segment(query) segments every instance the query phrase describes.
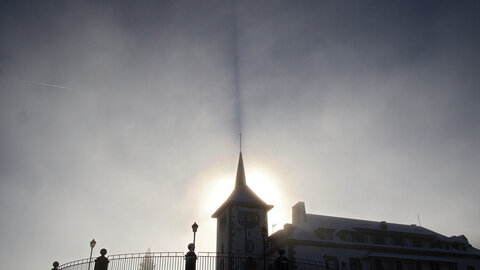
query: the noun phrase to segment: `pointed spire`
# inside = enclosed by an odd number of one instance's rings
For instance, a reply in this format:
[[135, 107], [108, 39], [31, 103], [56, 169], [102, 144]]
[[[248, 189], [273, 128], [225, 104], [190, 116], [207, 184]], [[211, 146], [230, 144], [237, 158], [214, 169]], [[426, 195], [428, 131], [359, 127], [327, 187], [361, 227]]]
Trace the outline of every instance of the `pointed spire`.
[[232, 206], [236, 205], [244, 207], [250, 207], [258, 209], [263, 209], [269, 211], [273, 206], [267, 204], [250, 189], [246, 183], [245, 171], [243, 161], [242, 152], [240, 152], [236, 179], [235, 184], [235, 188], [227, 199], [215, 212], [212, 216], [214, 218], [218, 218], [225, 210]]
[[242, 154], [240, 151], [238, 166], [237, 169], [237, 174], [236, 178], [235, 187], [241, 186], [245, 186], [246, 184], [246, 180], [244, 168]]

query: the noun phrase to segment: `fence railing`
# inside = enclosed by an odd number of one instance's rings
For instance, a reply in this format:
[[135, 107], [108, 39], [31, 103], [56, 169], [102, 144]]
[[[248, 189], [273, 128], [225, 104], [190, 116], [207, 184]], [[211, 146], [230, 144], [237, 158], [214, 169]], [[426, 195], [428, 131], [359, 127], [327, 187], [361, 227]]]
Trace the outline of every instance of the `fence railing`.
[[[181, 270], [185, 269], [185, 253], [179, 252], [148, 252], [146, 253], [135, 253], [112, 255], [107, 256], [110, 262], [107, 270]], [[264, 261], [263, 256], [246, 256], [243, 254], [228, 254], [208, 252], [197, 252], [196, 270], [243, 270], [247, 269], [256, 270], [274, 270], [274, 265], [275, 257], [266, 257]], [[324, 262], [318, 261], [296, 259], [290, 258], [290, 270], [326, 270]], [[66, 263], [61, 265], [58, 269], [64, 270], [94, 270], [95, 258], [91, 260], [87, 258]]]

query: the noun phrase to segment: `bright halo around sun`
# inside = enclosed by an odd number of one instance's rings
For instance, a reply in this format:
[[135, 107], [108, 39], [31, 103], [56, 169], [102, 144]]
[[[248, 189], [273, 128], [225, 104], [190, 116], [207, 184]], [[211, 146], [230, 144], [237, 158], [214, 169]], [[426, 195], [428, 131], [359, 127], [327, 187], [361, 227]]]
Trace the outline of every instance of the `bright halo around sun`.
[[233, 190], [235, 182], [235, 178], [231, 176], [223, 176], [215, 177], [209, 182], [205, 190], [206, 196], [206, 209], [208, 209], [208, 213], [213, 214], [226, 200]]
[[279, 192], [275, 181], [271, 174], [259, 168], [252, 167], [246, 174], [247, 184], [262, 200], [268, 204], [273, 205], [278, 203]]
[[[279, 179], [266, 170], [256, 167], [249, 167], [245, 169], [247, 185], [266, 203], [270, 205], [274, 205], [274, 208], [268, 212], [269, 233], [271, 233], [283, 227], [283, 223], [289, 222], [284, 215], [281, 214], [280, 207], [283, 203], [281, 200], [283, 192], [279, 184]], [[236, 173], [236, 171], [230, 175], [225, 175], [214, 178], [208, 183], [205, 191], [208, 191], [206, 206], [210, 215], [214, 212], [223, 204], [234, 189]]]
[[289, 222], [286, 216], [290, 213], [282, 213], [283, 206], [285, 202], [282, 199], [285, 195], [281, 187], [281, 180], [277, 177], [268, 171], [258, 167], [251, 167], [246, 173], [247, 185], [266, 203], [275, 207], [268, 212], [269, 233], [270, 234], [282, 228], [284, 223]]

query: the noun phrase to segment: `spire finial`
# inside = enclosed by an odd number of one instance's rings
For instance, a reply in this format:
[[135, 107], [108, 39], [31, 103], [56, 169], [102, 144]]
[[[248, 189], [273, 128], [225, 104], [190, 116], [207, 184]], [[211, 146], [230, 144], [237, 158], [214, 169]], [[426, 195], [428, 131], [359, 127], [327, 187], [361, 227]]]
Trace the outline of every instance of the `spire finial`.
[[242, 154], [240, 151], [238, 166], [237, 169], [237, 174], [235, 184], [236, 187], [241, 186], [245, 186], [246, 184], [246, 180], [244, 168]]
[[242, 134], [240, 131], [239, 136], [239, 140], [240, 154], [242, 151]]

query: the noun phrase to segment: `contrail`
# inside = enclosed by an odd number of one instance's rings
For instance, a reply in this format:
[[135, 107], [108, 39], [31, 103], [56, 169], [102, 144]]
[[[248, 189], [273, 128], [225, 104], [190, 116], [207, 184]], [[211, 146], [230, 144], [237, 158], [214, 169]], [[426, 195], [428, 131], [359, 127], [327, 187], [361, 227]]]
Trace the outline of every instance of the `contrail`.
[[58, 85], [52, 84], [43, 83], [39, 82], [35, 82], [31, 81], [21, 80], [22, 82], [30, 84], [44, 86], [57, 88], [64, 89], [73, 90], [73, 88], [65, 86]]

